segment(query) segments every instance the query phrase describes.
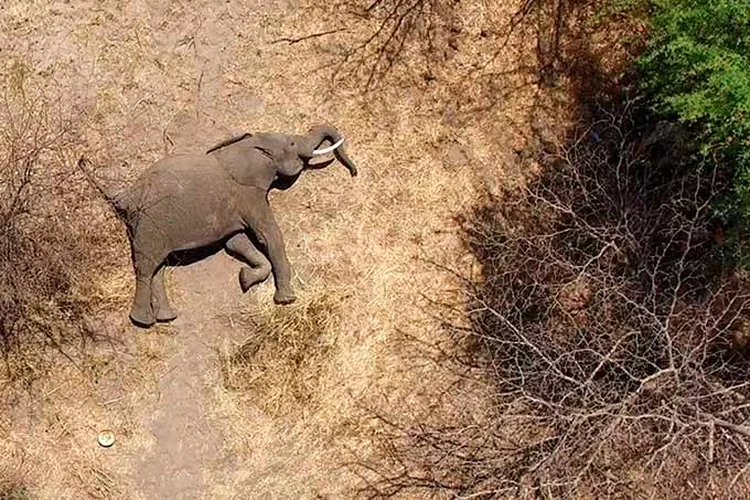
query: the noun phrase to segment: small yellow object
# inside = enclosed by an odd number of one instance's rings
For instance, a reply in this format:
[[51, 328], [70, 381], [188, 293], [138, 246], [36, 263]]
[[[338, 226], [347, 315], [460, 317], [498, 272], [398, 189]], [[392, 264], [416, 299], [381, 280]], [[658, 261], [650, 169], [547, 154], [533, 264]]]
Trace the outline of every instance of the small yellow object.
[[104, 430], [99, 433], [97, 439], [99, 444], [103, 447], [111, 447], [115, 441], [115, 437], [113, 432], [108, 430]]

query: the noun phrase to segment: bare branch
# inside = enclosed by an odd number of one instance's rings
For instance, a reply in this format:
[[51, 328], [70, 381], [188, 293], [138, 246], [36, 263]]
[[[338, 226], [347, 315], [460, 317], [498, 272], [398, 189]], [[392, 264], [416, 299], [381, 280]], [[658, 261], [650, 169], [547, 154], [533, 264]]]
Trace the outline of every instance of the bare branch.
[[284, 37], [272, 40], [269, 44], [276, 44], [280, 43], [285, 42], [291, 45], [312, 39], [318, 38], [337, 33], [346, 31], [347, 30], [342, 28], [338, 29], [330, 30], [316, 33], [296, 38]]

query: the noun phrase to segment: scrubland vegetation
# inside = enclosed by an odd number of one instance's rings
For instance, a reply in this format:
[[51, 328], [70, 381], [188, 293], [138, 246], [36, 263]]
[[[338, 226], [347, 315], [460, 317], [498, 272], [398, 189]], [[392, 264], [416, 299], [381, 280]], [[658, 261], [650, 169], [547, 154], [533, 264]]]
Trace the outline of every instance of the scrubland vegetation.
[[0, 264], [0, 335], [2, 346], [4, 380], [30, 382], [44, 374], [50, 351], [59, 354], [72, 363], [80, 362], [80, 354], [87, 342], [94, 342], [96, 336], [86, 328], [85, 317], [118, 300], [120, 294], [112, 295], [112, 290], [104, 290], [99, 279], [103, 273], [112, 271], [106, 264], [113, 238], [92, 226], [101, 215], [84, 194], [86, 186], [68, 168], [81, 142], [78, 110], [67, 107], [33, 85], [29, 77], [29, 68], [18, 60], [8, 66], [0, 103]]
[[[427, 491], [456, 497], [609, 498], [743, 497], [747, 491], [748, 448], [747, 315], [750, 297], [745, 268], [747, 126], [750, 68], [747, 58], [750, 6], [745, 2], [697, 2], [671, 1], [612, 3], [601, 9], [577, 10], [565, 2], [525, 2], [514, 22], [552, 26], [550, 36], [538, 31], [539, 45], [550, 50], [540, 58], [539, 81], [568, 76], [578, 93], [578, 115], [567, 132], [536, 148], [522, 164], [529, 174], [523, 187], [510, 186], [499, 195], [489, 196], [463, 217], [466, 247], [482, 264], [481, 277], [461, 276], [471, 298], [462, 306], [471, 323], [453, 323], [454, 303], [444, 323], [459, 350], [440, 354], [459, 372], [487, 387], [492, 404], [481, 412], [466, 410], [457, 420], [438, 426], [387, 420], [393, 434], [383, 444], [385, 460], [365, 466], [374, 497]], [[613, 47], [594, 47], [595, 35], [641, 24], [649, 30], [626, 44], [636, 50], [620, 62], [621, 74], [601, 72], [601, 60], [575, 61], [582, 56], [606, 58]], [[588, 54], [581, 53], [581, 37], [590, 36]]]

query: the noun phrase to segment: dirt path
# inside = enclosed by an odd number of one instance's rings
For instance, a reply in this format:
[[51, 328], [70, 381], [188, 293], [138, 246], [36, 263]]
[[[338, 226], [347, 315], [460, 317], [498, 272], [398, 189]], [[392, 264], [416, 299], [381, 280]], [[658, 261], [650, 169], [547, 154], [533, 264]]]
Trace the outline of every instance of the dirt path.
[[154, 443], [149, 453], [144, 456], [134, 472], [136, 484], [145, 498], [174, 498], [187, 499], [202, 498], [213, 487], [209, 480], [226, 466], [222, 458], [222, 440], [221, 426], [212, 421], [211, 408], [215, 405], [213, 388], [221, 384], [217, 358], [217, 346], [232, 333], [218, 318], [218, 314], [228, 308], [239, 307], [241, 301], [252, 300], [252, 292], [247, 296], [241, 294], [236, 275], [241, 264], [222, 252], [185, 267], [173, 268], [174, 282], [171, 295], [182, 295], [175, 302], [181, 314], [172, 325], [179, 339], [179, 348], [168, 361], [167, 371], [161, 378], [153, 401], [141, 410], [141, 421], [147, 431], [153, 435]]

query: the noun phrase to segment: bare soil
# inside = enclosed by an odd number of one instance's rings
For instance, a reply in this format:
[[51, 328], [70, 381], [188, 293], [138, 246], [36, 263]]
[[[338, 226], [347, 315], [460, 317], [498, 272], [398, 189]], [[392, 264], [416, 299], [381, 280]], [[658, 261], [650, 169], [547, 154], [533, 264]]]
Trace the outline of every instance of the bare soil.
[[175, 285], [186, 291], [180, 301], [182, 314], [172, 326], [179, 337], [179, 347], [166, 362], [166, 371], [159, 380], [157, 391], [151, 397], [152, 401], [145, 401], [140, 417], [142, 425], [153, 437], [154, 443], [150, 450], [141, 456], [133, 473], [136, 485], [145, 498], [201, 498], [211, 483], [206, 477], [212, 471], [222, 469], [221, 453], [224, 436], [209, 411], [214, 405], [212, 388], [219, 384], [215, 354], [210, 345], [226, 333], [216, 321], [217, 309], [239, 305], [240, 294], [236, 282], [236, 264], [232, 264], [227, 256], [221, 255], [193, 265], [177, 273]]

